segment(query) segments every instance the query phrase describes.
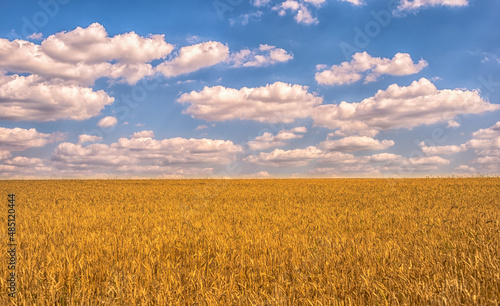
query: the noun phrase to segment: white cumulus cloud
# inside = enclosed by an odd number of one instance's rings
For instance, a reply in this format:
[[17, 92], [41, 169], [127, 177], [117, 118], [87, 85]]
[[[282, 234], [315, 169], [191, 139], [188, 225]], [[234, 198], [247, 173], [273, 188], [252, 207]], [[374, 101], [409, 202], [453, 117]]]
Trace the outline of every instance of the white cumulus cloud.
[[[369, 71], [365, 78], [365, 83], [372, 82], [376, 80], [379, 76], [384, 74], [393, 75], [409, 75], [417, 73], [428, 65], [422, 58], [418, 63], [414, 63], [410, 55], [406, 53], [397, 53], [392, 59], [386, 58], [373, 57], [366, 52], [353, 54], [351, 62], [343, 62], [339, 65], [334, 65], [327, 69], [316, 73], [315, 78], [319, 84], [328, 85], [333, 85], [350, 84], [360, 80], [363, 76], [363, 72]], [[318, 65], [321, 70], [325, 65]]]
[[303, 2], [299, 2], [294, 0], [287, 0], [272, 8], [278, 12], [280, 16], [285, 16], [287, 11], [291, 11], [295, 14], [294, 18], [297, 23], [302, 23], [308, 25], [312, 24], [316, 24], [320, 21], [313, 17], [308, 7]]
[[476, 172], [477, 170], [473, 167], [466, 165], [461, 165], [457, 167], [454, 169], [460, 172]]
[[383, 140], [381, 141], [370, 137], [364, 136], [351, 136], [335, 140], [327, 140], [320, 143], [318, 146], [324, 150], [330, 151], [353, 152], [359, 151], [382, 150], [386, 149], [394, 145], [394, 141], [390, 140]]
[[448, 122], [447, 126], [448, 128], [452, 127], [450, 128], [456, 127], [460, 127], [461, 125], [457, 122], [455, 120], [451, 120], [449, 121]]
[[76, 144], [66, 142], [58, 145], [52, 159], [60, 168], [71, 169], [80, 169], [105, 171], [132, 172], [143, 171], [147, 173], [149, 168], [160, 170], [164, 167], [182, 166], [187, 167], [226, 164], [235, 160], [236, 154], [243, 151], [241, 147], [225, 140], [199, 139], [172, 138], [159, 140], [155, 139], [152, 131], [142, 131], [134, 134], [129, 138], [120, 138], [117, 142], [110, 144], [90, 144], [85, 146], [80, 143]]
[[42, 40], [43, 36], [43, 34], [41, 33], [33, 33], [30, 35], [26, 37], [29, 38], [33, 40]]
[[[479, 130], [471, 134], [474, 136], [468, 141], [460, 145], [438, 146], [422, 146], [422, 150], [427, 156], [447, 155], [462, 152], [468, 150], [474, 150], [476, 156], [472, 161], [473, 164], [477, 164], [480, 170], [486, 173], [500, 173], [500, 121], [489, 128]], [[465, 168], [463, 169], [456, 169], [459, 170], [468, 170]]]
[[164, 62], [158, 65], [155, 69], [156, 71], [161, 73], [167, 77], [170, 77], [192, 72], [202, 68], [209, 67], [227, 60], [229, 56], [229, 48], [225, 45], [219, 42], [213, 41], [209, 41], [189, 46], [182, 47], [176, 57], [169, 61]]
[[57, 33], [46, 38], [40, 45], [27, 41], [17, 39], [12, 41], [0, 37], [0, 66], [10, 72], [35, 74], [46, 79], [58, 78], [67, 81], [72, 81], [82, 85], [92, 85], [98, 78], [106, 77], [133, 84], [144, 77], [154, 73], [153, 69], [149, 62], [153, 60], [163, 58], [172, 51], [173, 46], [165, 42], [163, 35], [152, 35], [148, 37], [141, 37], [133, 32], [110, 37], [102, 25], [95, 23], [85, 28], [78, 27], [74, 31]]
[[33, 128], [29, 129], [17, 128], [8, 128], [0, 127], [0, 147], [2, 152], [19, 151], [23, 151], [29, 149], [29, 148], [42, 147], [48, 144], [64, 140], [64, 134], [56, 132], [51, 134], [41, 133]]
[[351, 172], [378, 173], [391, 173], [404, 171], [409, 172], [413, 172], [430, 171], [438, 169], [440, 166], [450, 164], [449, 160], [437, 156], [405, 157], [400, 155], [388, 153], [381, 153], [369, 156], [356, 156], [350, 153], [324, 150], [314, 146], [310, 146], [304, 149], [300, 149], [286, 150], [276, 149], [271, 152], [261, 152], [257, 155], [250, 155], [243, 159], [246, 163], [256, 164], [274, 167], [303, 167], [316, 163], [318, 166], [310, 172], [314, 174], [343, 174]]
[[275, 147], [283, 146], [287, 144], [287, 140], [295, 139], [299, 139], [304, 136], [297, 133], [304, 133], [308, 130], [304, 127], [297, 127], [289, 130], [283, 130], [279, 131], [276, 135], [266, 132], [262, 135], [257, 137], [253, 140], [247, 143], [250, 149], [255, 150], [263, 150]]
[[423, 153], [429, 156], [440, 155], [445, 155], [457, 153], [462, 152], [466, 150], [466, 147], [462, 145], [462, 146], [453, 145], [450, 145], [446, 146], [424, 146], [421, 148]]
[[468, 6], [468, 0], [401, 0], [397, 10], [404, 11], [411, 11], [426, 7], [443, 6], [453, 7]]
[[101, 24], [94, 23], [86, 28], [77, 27], [76, 29], [68, 32], [60, 32], [46, 38], [41, 44], [41, 51], [52, 58], [61, 62], [76, 63], [84, 62], [90, 64], [94, 63], [107, 62], [114, 60], [125, 63], [129, 63], [149, 62], [153, 60], [163, 58], [173, 50], [173, 45], [166, 43], [164, 39], [164, 35], [151, 35], [148, 37], [142, 37], [133, 32], [117, 35], [113, 37], [109, 37], [107, 32]]
[[337, 105], [321, 105], [314, 108], [312, 117], [315, 125], [335, 129], [339, 129], [345, 134], [354, 134], [372, 136], [381, 130], [397, 129], [402, 128], [410, 129], [417, 126], [449, 121], [459, 114], [479, 114], [500, 109], [500, 105], [489, 103], [481, 98], [478, 91], [468, 91], [460, 89], [448, 89], [438, 90], [435, 85], [425, 78], [413, 82], [408, 86], [399, 86], [395, 84], [390, 85], [386, 90], [380, 90], [372, 97], [365, 99], [358, 103], [349, 103], [344, 101]]
[[39, 121], [43, 122], [64, 119], [82, 120], [90, 118], [99, 114], [102, 109], [113, 102], [114, 98], [110, 97], [107, 93], [101, 90], [95, 91], [91, 88], [55, 81], [46, 81], [35, 75], [24, 76], [14, 75], [5, 75], [0, 72], [0, 120], [23, 121]]
[[78, 144], [92, 143], [102, 141], [103, 139], [103, 138], [99, 136], [84, 134], [82, 134], [78, 136]]
[[194, 91], [182, 94], [177, 102], [190, 104], [185, 113], [189, 114], [196, 118], [203, 119], [209, 121], [221, 121], [237, 119], [246, 120], [253, 120], [261, 122], [276, 122], [291, 123], [297, 118], [304, 118], [309, 116], [311, 109], [315, 106], [321, 104], [322, 98], [308, 92], [308, 86], [295, 85], [279, 82], [256, 88], [250, 88], [244, 87], [240, 89], [227, 88], [222, 86], [205, 87], [200, 91]]
[[41, 176], [39, 175], [44, 175], [48, 176], [53, 173], [54, 169], [48, 165], [45, 160], [38, 158], [31, 158], [20, 156], [15, 157], [4, 160], [0, 164], [0, 177], [19, 178], [36, 178]]
[[308, 165], [312, 161], [316, 159], [321, 158], [324, 154], [319, 148], [312, 146], [302, 149], [286, 150], [276, 149], [271, 152], [261, 152], [257, 155], [252, 155], [245, 158], [244, 159], [245, 162], [250, 163], [270, 166], [275, 167], [299, 167]]
[[96, 124], [100, 127], [107, 128], [108, 128], [116, 125], [118, 121], [117, 120], [115, 117], [109, 116], [107, 116], [103, 118]]
[[244, 49], [236, 53], [232, 54], [230, 58], [230, 62], [232, 62], [232, 67], [258, 67], [271, 65], [277, 63], [286, 62], [293, 59], [293, 55], [289, 53], [285, 50], [277, 47], [264, 44], [261, 44], [257, 50]]
[[184, 113], [189, 114], [196, 118], [211, 121], [220, 121], [240, 119], [274, 123], [278, 122], [290, 123], [299, 118], [313, 118], [313, 125], [336, 130], [332, 135], [339, 136], [350, 136], [355, 135], [373, 137], [383, 130], [406, 129], [411, 129], [417, 126], [434, 124], [440, 122], [448, 122], [460, 114], [479, 114], [500, 109], [500, 105], [490, 103], [481, 98], [478, 91], [471, 91], [460, 89], [437, 89], [433, 83], [424, 77], [408, 86], [391, 85], [385, 90], [379, 90], [374, 96], [358, 102], [349, 103], [344, 101], [338, 104], [322, 104], [323, 100], [314, 93], [310, 93], [307, 86], [278, 82], [261, 87], [251, 88], [244, 87], [240, 89], [228, 88], [222, 86], [206, 87], [202, 90], [182, 94], [177, 101], [181, 103], [190, 104]]

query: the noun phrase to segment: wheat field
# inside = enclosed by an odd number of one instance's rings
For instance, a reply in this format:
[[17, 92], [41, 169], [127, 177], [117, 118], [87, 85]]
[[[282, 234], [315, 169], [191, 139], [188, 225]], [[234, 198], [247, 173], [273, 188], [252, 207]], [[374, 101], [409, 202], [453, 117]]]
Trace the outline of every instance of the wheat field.
[[7, 251], [7, 194], [16, 193], [17, 293], [15, 299], [7, 296], [7, 253], [0, 267], [1, 305], [317, 305], [404, 305], [425, 304], [448, 305], [499, 305], [500, 298], [500, 178], [430, 178], [425, 179], [294, 179], [244, 180], [72, 180], [0, 181], [3, 219], [0, 234]]

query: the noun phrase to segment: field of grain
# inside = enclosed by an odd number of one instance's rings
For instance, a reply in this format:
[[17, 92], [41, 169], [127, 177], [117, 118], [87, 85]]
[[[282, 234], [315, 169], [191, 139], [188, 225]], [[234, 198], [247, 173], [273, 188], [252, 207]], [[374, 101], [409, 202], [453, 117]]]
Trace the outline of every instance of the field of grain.
[[7, 194], [16, 193], [17, 281], [17, 297], [7, 297], [7, 253], [0, 267], [0, 304], [36, 305], [154, 305], [177, 304], [271, 305], [392, 304], [472, 304], [499, 305], [500, 296], [500, 178], [443, 178], [438, 179], [346, 179], [234, 180], [108, 180], [0, 181], [0, 193], [3, 203], [0, 236], [7, 251]]

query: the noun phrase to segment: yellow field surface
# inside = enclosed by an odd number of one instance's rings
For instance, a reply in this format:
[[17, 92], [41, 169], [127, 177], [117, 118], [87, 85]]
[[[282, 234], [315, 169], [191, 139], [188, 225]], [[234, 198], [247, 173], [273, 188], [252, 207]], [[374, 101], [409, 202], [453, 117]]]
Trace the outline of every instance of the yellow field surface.
[[[278, 305], [395, 304], [498, 305], [500, 301], [500, 178], [437, 178], [433, 179], [345, 179], [235, 180], [106, 180], [0, 181], [1, 209], [0, 234], [4, 257], [0, 266], [0, 304], [37, 305], [186, 305]], [[16, 193], [17, 297], [9, 298], [7, 294], [7, 209], [8, 193]]]

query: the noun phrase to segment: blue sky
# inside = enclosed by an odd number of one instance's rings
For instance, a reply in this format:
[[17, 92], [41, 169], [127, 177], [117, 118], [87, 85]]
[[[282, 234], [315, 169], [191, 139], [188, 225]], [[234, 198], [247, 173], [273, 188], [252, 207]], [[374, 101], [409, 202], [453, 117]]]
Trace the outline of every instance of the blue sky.
[[264, 177], [404, 177], [440, 175], [500, 174], [500, 2], [491, 0], [282, 0], [150, 1], [146, 4], [135, 1], [106, 1], [42, 0], [28, 3], [7, 2], [0, 13], [0, 178], [7, 178]]

